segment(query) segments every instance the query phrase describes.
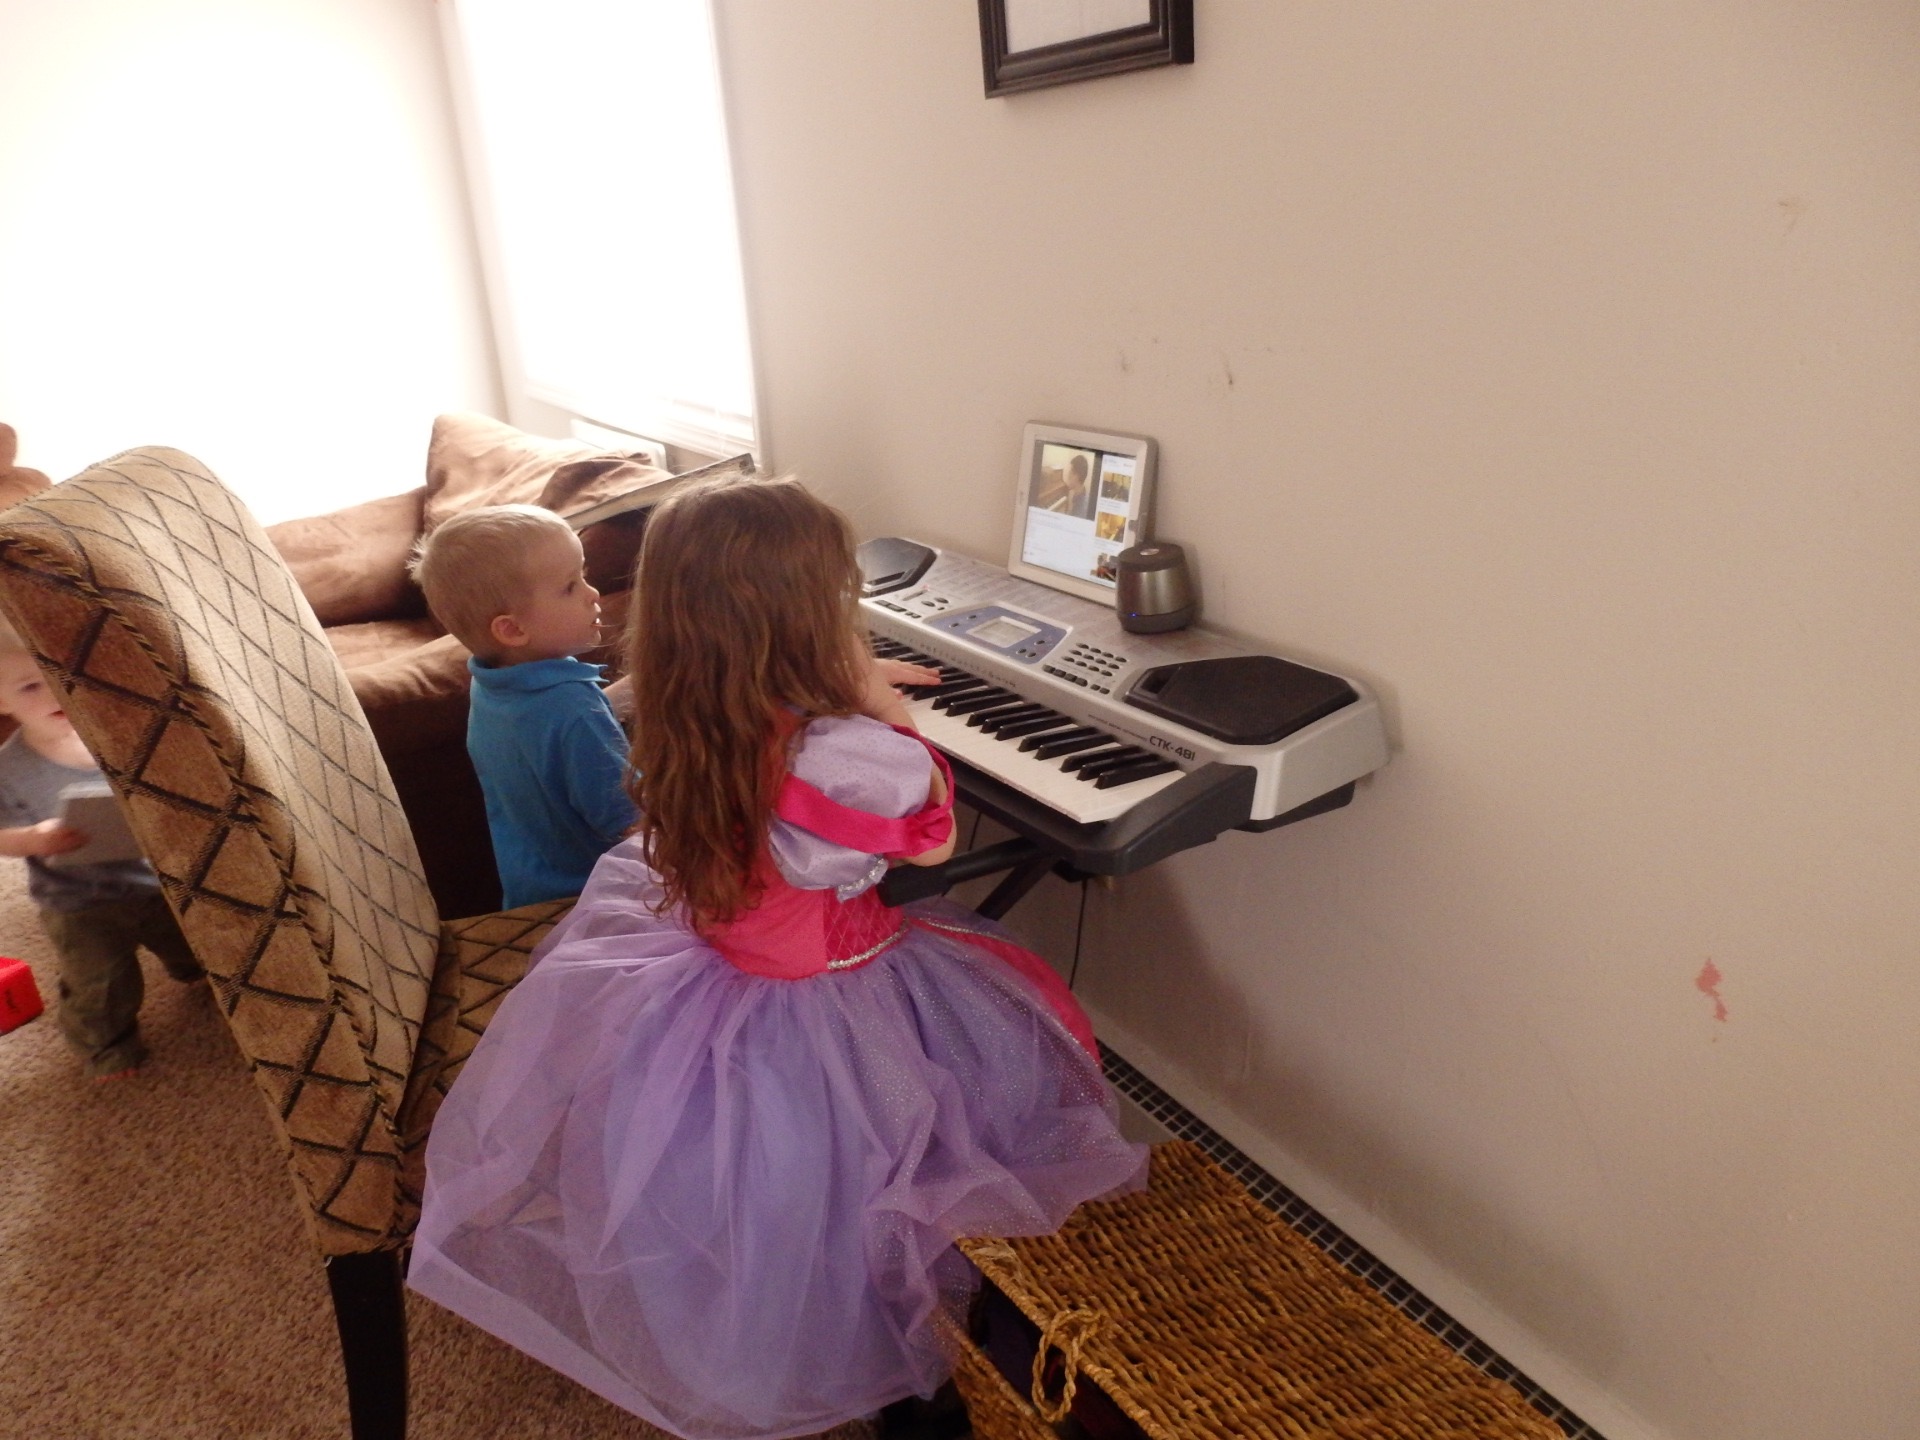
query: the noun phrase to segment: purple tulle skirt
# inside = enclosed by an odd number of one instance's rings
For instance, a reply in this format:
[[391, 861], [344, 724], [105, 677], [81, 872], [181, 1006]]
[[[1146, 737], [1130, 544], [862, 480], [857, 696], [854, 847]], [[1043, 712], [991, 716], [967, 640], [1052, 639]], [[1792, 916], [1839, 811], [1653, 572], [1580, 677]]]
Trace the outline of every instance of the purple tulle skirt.
[[[920, 927], [868, 965], [792, 982], [740, 973], [675, 919], [646, 913], [653, 877], [615, 852], [506, 1001], [437, 1116], [428, 1151], [428, 1191], [409, 1276], [412, 1287], [647, 1420], [692, 1440], [766, 1440], [810, 1434], [937, 1386], [949, 1370], [932, 1318], [962, 1308], [975, 1277], [950, 1243], [958, 1236], [1049, 1233], [1082, 1201], [1134, 1187], [1144, 1176], [1145, 1149], [1121, 1139], [1105, 1080], [1029, 982], [979, 947]], [[943, 921], [989, 930], [973, 913], [939, 904]]]

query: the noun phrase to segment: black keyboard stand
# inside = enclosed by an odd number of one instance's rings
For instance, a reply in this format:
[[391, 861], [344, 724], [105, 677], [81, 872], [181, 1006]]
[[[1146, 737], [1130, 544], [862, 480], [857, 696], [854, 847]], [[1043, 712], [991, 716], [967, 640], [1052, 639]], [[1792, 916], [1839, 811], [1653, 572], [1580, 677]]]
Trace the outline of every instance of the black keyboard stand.
[[1245, 767], [1217, 764], [1202, 767], [1117, 819], [1097, 826], [1076, 826], [963, 762], [953, 761], [960, 798], [996, 821], [1031, 833], [960, 854], [937, 866], [899, 865], [890, 870], [879, 886], [881, 898], [892, 907], [945, 893], [955, 885], [990, 874], [1008, 872], [976, 910], [985, 918], [999, 920], [1050, 871], [1073, 884], [1095, 874], [1129, 874], [1178, 851], [1209, 842], [1228, 828], [1262, 832], [1343, 807], [1353, 799], [1355, 784], [1351, 781], [1281, 815], [1257, 822], [1247, 819], [1253, 788], [1253, 771]]
[[1009, 872], [976, 909], [984, 918], [999, 920], [1056, 865], [1073, 879], [1081, 878], [1033, 841], [1017, 837], [958, 855], [937, 866], [896, 865], [880, 884], [881, 896], [888, 905], [898, 906], [920, 899], [945, 894], [951, 887], [985, 875]]
[[[963, 762], [953, 762], [960, 797], [991, 818], [1025, 833], [957, 856], [937, 866], [895, 866], [880, 884], [884, 902], [895, 906], [947, 892], [954, 885], [989, 874], [1009, 872], [976, 910], [986, 918], [999, 920], [1051, 870], [1074, 883], [1092, 874], [1126, 874], [1187, 848], [1214, 840], [1222, 831], [1246, 822], [1253, 792], [1254, 772], [1246, 767], [1216, 764], [1204, 766], [1115, 820], [1096, 826], [1076, 825]], [[1350, 786], [1281, 818], [1282, 823], [1343, 804], [1353, 791]]]

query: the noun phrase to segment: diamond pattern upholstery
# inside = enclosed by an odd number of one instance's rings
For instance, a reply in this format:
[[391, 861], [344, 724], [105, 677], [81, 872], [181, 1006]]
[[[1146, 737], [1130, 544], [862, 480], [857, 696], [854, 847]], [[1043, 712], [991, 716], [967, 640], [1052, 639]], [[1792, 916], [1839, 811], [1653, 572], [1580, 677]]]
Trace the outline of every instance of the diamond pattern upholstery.
[[444, 923], [438, 964], [403, 1114], [404, 1192], [416, 1214], [424, 1176], [425, 1141], [440, 1104], [508, 990], [525, 975], [532, 950], [573, 904], [563, 899]]
[[524, 972], [531, 948], [568, 906], [563, 902], [440, 925], [388, 772], [345, 675], [297, 585], [247, 509], [191, 456], [152, 447], [127, 452], [0, 514], [0, 609], [35, 652], [122, 803], [202, 964], [285, 1143], [295, 1184], [323, 1254], [344, 1255], [402, 1246], [417, 1220], [421, 1153], [434, 1110], [501, 997]]

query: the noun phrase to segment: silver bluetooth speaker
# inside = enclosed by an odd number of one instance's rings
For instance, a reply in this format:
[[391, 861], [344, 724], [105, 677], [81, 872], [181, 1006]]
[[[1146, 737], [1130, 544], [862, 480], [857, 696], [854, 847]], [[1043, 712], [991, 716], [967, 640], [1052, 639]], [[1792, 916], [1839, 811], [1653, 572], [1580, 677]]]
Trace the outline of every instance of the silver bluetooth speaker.
[[1193, 583], [1182, 546], [1168, 542], [1151, 541], [1122, 550], [1117, 557], [1115, 608], [1123, 630], [1133, 633], [1160, 633], [1183, 628], [1195, 619], [1196, 605]]

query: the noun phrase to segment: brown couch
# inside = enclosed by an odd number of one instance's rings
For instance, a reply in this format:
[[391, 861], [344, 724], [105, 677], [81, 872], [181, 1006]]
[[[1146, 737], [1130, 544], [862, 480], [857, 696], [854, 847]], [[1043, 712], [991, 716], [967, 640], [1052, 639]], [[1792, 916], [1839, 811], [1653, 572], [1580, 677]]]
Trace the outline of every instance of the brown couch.
[[[343, 663], [388, 765], [415, 836], [436, 908], [446, 918], [497, 911], [501, 897], [480, 791], [465, 749], [469, 653], [428, 616], [423, 598], [405, 571], [415, 542], [455, 512], [484, 504], [535, 503], [568, 517], [668, 478], [668, 472], [631, 457], [576, 442], [537, 437], [487, 416], [443, 414], [433, 422], [422, 487], [334, 512], [270, 526], [267, 533], [292, 570]], [[646, 515], [636, 509], [586, 526], [581, 532], [590, 581], [602, 591], [607, 640], [583, 658], [617, 669], [630, 580]], [[0, 423], [0, 510], [40, 492], [50, 484], [44, 473], [15, 466], [16, 437], [12, 427]], [[0, 741], [15, 727], [0, 716]]]
[[[267, 533], [289, 564], [340, 658], [383, 752], [413, 830], [437, 909], [448, 917], [498, 910], [501, 896], [481, 796], [465, 747], [469, 652], [432, 620], [405, 567], [415, 542], [453, 514], [482, 504], [535, 503], [569, 516], [666, 478], [668, 473], [639, 460], [575, 442], [536, 437], [496, 420], [473, 414], [447, 414], [434, 421], [423, 487], [328, 514], [269, 526]], [[591, 582], [602, 591], [608, 641], [582, 658], [615, 666], [645, 511], [631, 511], [590, 525], [581, 532]]]

